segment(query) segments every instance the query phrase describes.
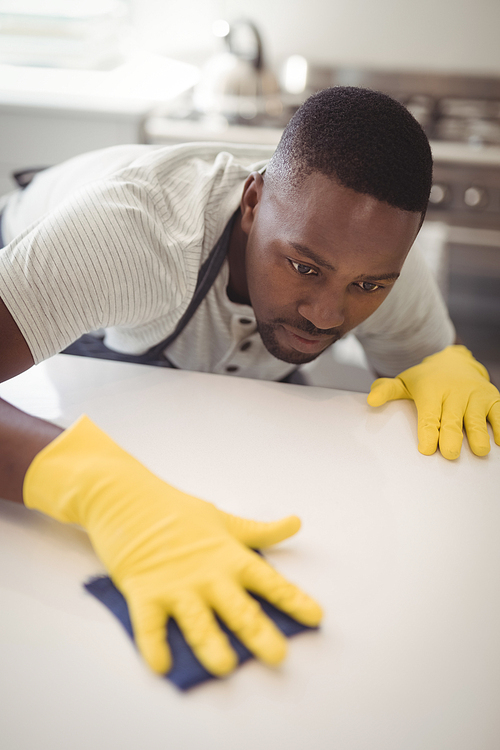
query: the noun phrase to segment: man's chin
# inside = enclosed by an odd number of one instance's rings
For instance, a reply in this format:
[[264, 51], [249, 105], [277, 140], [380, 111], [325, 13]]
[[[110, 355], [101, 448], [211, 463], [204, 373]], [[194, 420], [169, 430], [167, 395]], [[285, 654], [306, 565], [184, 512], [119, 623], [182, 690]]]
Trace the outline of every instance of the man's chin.
[[289, 351], [285, 352], [280, 349], [280, 351], [272, 350], [266, 347], [271, 354], [276, 358], [287, 363], [295, 365], [303, 365], [313, 361], [322, 354], [324, 350], [313, 355], [309, 354], [309, 355], [297, 352], [291, 352]]

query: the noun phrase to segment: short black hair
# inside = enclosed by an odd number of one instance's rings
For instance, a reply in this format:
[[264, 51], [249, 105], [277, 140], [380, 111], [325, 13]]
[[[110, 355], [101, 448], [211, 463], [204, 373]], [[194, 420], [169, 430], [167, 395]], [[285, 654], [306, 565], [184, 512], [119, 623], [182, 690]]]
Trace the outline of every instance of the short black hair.
[[292, 117], [266, 170], [266, 175], [272, 186], [275, 181], [292, 187], [300, 185], [304, 178], [314, 172], [319, 172], [333, 179], [343, 186], [371, 196], [396, 208], [425, 214], [432, 184], [432, 156], [427, 136], [418, 122], [402, 104], [382, 92], [356, 87], [338, 86], [322, 90], [308, 98]]

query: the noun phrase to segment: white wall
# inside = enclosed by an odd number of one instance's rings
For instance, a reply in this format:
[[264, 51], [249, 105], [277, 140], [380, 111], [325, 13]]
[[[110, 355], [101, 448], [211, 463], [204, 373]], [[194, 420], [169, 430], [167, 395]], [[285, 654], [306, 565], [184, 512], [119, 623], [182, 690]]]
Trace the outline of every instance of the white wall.
[[500, 74], [500, 0], [422, 0], [412, 3], [407, 0], [254, 0], [250, 3], [243, 0], [130, 0], [141, 36], [150, 46], [174, 56], [178, 54], [208, 54], [218, 49], [210, 31], [212, 21], [223, 16], [229, 20], [242, 16], [251, 17], [261, 28], [271, 61], [277, 63], [289, 54], [299, 53], [316, 62], [337, 65], [356, 65], [389, 68]]

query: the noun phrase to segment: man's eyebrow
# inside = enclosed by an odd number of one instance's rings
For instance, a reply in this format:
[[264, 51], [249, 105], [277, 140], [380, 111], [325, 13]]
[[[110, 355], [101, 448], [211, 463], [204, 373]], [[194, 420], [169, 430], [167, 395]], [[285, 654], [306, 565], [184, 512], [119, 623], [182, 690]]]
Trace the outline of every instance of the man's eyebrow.
[[315, 264], [319, 266], [335, 272], [336, 268], [323, 259], [314, 252], [307, 247], [295, 242], [289, 242], [288, 244], [303, 255], [312, 260]]
[[[336, 268], [307, 247], [295, 242], [289, 242], [289, 245], [320, 267], [336, 272]], [[383, 281], [394, 281], [398, 279], [400, 274], [396, 272], [377, 275], [367, 275], [363, 277], [363, 279], [367, 278]]]
[[388, 273], [384, 274], [367, 276], [366, 278], [375, 279], [373, 280], [382, 281], [394, 281], [398, 279], [400, 275], [400, 273], [396, 272], [391, 272], [393, 273]]

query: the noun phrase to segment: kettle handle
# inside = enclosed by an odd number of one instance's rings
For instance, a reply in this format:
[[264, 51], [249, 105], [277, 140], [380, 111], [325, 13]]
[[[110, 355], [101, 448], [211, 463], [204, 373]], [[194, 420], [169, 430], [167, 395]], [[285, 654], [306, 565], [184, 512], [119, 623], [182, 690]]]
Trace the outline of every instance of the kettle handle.
[[[257, 70], [261, 70], [263, 66], [263, 48], [261, 36], [256, 26], [252, 21], [245, 19], [239, 19], [232, 23], [229, 31], [225, 38], [230, 53], [240, 58], [249, 60]], [[243, 26], [241, 25], [247, 26], [253, 34], [255, 42], [255, 53], [251, 56], [245, 53], [239, 52], [235, 49], [233, 36], [235, 26]]]

